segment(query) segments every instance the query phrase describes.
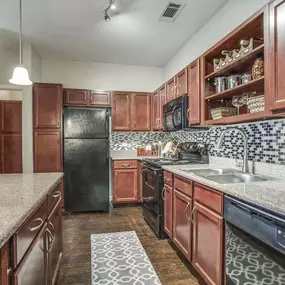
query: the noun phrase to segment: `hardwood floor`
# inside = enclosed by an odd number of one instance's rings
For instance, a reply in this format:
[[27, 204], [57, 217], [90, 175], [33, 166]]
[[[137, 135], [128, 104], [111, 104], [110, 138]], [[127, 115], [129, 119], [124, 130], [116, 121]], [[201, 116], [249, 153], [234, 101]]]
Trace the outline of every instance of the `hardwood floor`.
[[64, 217], [64, 256], [62, 261], [61, 268], [57, 285], [86, 285], [91, 284], [90, 279], [90, 263], [91, 259], [90, 238], [90, 234], [102, 232], [114, 232], [135, 230], [159, 277], [162, 283], [166, 285], [188, 285], [201, 284], [189, 271], [166, 240], [158, 240], [155, 235], [146, 223], [142, 217], [142, 212], [140, 207], [126, 207], [113, 209], [111, 213], [97, 213], [69, 215]]

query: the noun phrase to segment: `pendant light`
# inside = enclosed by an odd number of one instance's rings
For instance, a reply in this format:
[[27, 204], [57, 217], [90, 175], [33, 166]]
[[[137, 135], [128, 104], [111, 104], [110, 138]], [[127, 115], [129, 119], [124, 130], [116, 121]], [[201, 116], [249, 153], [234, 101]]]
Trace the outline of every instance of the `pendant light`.
[[19, 0], [19, 19], [20, 23], [19, 40], [19, 59], [20, 63], [19, 64], [14, 70], [12, 78], [8, 81], [11, 83], [17, 85], [22, 85], [24, 86], [33, 84], [31, 83], [33, 82], [29, 79], [29, 75], [27, 69], [23, 67], [22, 62], [22, 0]]

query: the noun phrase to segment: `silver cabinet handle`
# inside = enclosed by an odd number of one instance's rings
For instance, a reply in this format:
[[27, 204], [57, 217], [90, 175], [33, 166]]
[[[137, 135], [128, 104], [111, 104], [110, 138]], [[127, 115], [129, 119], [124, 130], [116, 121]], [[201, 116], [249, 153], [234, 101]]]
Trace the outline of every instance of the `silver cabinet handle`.
[[134, 121], [134, 126], [136, 129], [136, 121]]
[[132, 165], [130, 164], [121, 164], [122, 167], [130, 167]]
[[163, 200], [164, 202], [165, 200], [165, 195], [164, 197], [165, 190], [165, 186], [162, 191], [161, 196]]
[[188, 216], [187, 211], [187, 210], [190, 205], [190, 203], [188, 203], [185, 208], [185, 214], [188, 221], [190, 221], [191, 217]]
[[49, 236], [50, 240], [48, 240], [49, 244], [49, 246], [47, 252], [50, 252], [53, 246], [55, 239], [55, 235], [54, 237], [49, 229], [46, 229], [47, 232]]
[[56, 191], [56, 193], [55, 191], [53, 195], [52, 193], [52, 197], [56, 198], [61, 196], [61, 192], [60, 191]]
[[191, 213], [191, 221], [193, 225], [194, 223], [194, 213], [196, 209], [195, 207], [194, 207]]
[[32, 223], [34, 222], [38, 222], [39, 220], [39, 225], [38, 225], [34, 227], [29, 227], [29, 229], [32, 233], [33, 232], [37, 230], [42, 226], [44, 222], [43, 219], [39, 218], [37, 218], [33, 220]]
[[188, 108], [186, 118], [187, 116], [188, 122], [190, 120], [190, 116], [189, 118], [190, 114], [190, 108]]
[[[175, 93], [177, 97], [179, 94], [181, 85], [179, 83], [177, 86], [176, 84]], [[177, 90], [178, 90], [178, 91], [177, 92]]]

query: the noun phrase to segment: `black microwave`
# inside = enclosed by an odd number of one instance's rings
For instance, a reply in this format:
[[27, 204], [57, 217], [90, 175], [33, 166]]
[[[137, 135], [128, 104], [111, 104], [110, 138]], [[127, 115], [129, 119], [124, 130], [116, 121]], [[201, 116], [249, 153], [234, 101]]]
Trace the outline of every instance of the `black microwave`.
[[188, 109], [188, 97], [189, 96], [185, 95], [171, 101], [163, 106], [163, 116], [164, 130], [169, 132], [171, 131], [175, 131], [184, 129], [188, 127], [187, 111]]

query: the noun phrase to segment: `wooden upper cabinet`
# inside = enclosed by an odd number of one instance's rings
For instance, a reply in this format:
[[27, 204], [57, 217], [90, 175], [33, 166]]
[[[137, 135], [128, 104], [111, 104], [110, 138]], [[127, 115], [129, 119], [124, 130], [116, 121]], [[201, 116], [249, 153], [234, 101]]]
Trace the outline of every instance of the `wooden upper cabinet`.
[[181, 251], [189, 262], [191, 259], [191, 246], [192, 242], [191, 233], [191, 224], [190, 219], [192, 208], [192, 199], [174, 189], [173, 206], [173, 240], [175, 244]]
[[132, 94], [132, 109], [131, 107], [132, 117], [131, 122], [132, 124], [131, 129], [135, 131], [150, 131], [151, 127], [151, 101], [150, 94], [148, 93], [136, 93]]
[[88, 103], [90, 95], [90, 91], [88, 90], [70, 89], [65, 89], [64, 100], [65, 105], [74, 106], [84, 106], [88, 105]]
[[285, 20], [285, 0], [276, 0], [270, 4], [270, 22], [269, 45], [269, 85], [268, 91], [271, 96], [271, 111], [285, 110], [285, 76], [284, 78], [285, 70]]
[[188, 110], [187, 114], [189, 125], [189, 126], [194, 125], [199, 125], [200, 123], [200, 110], [201, 106], [200, 101], [201, 100], [200, 93], [200, 70], [199, 59], [197, 59], [197, 60], [190, 64], [188, 68]]
[[193, 217], [194, 215], [193, 228], [193, 249], [192, 264], [201, 275], [206, 280], [207, 284], [219, 285], [223, 285], [223, 247], [224, 247], [223, 243], [224, 239], [223, 240], [224, 233], [223, 218], [217, 214], [195, 201], [194, 204], [194, 210]]
[[174, 90], [176, 94], [176, 97], [181, 97], [179, 96], [187, 95], [188, 93], [188, 68], [185, 68], [177, 74], [175, 80], [175, 88]]
[[2, 153], [1, 164], [1, 173], [22, 173], [22, 135], [20, 134], [2, 134], [1, 137], [1, 147]]
[[103, 107], [110, 107], [111, 103], [111, 97], [110, 92], [92, 91], [91, 90], [89, 100], [89, 104], [90, 106]]
[[123, 169], [121, 170], [115, 170], [114, 172], [113, 189], [113, 202], [116, 203], [120, 203], [137, 202], [138, 198], [137, 186], [138, 182], [137, 177], [137, 169]]
[[167, 101], [168, 102], [176, 98], [175, 87], [175, 77], [173, 77], [173, 78], [169, 80], [166, 84], [166, 89], [167, 87], [166, 91]]
[[173, 220], [172, 216], [173, 212], [172, 207], [173, 209], [173, 189], [167, 185], [165, 183], [163, 192], [164, 206], [164, 230], [167, 235], [171, 238], [172, 238], [173, 232], [173, 227], [172, 229], [173, 224]]
[[57, 172], [62, 171], [62, 159], [61, 142], [60, 144], [61, 138], [61, 131], [34, 131], [34, 170], [36, 173], [43, 172]]
[[61, 128], [62, 102], [62, 86], [57, 84], [36, 83], [33, 87], [33, 106], [34, 124], [34, 128], [41, 128], [56, 129]]
[[21, 133], [22, 129], [22, 102], [20, 101], [3, 101], [1, 104], [1, 131], [4, 133]]
[[159, 92], [157, 89], [152, 95], [152, 126], [153, 130], [157, 130], [161, 129], [159, 127], [160, 111]]
[[130, 131], [131, 129], [131, 93], [125, 92], [113, 92], [112, 105], [112, 120], [113, 130], [122, 131]]
[[162, 130], [164, 129], [163, 116], [163, 107], [167, 102], [167, 98], [166, 85], [163, 85], [159, 90], [159, 129]]

